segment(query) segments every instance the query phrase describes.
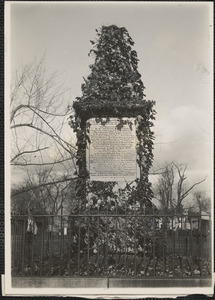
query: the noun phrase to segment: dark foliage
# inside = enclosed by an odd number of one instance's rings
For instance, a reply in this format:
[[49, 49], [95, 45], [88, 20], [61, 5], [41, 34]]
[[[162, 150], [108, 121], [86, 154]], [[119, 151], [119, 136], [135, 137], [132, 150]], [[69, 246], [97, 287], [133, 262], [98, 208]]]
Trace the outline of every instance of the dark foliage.
[[[134, 211], [137, 215], [143, 213], [155, 213], [151, 200], [153, 196], [151, 188], [151, 184], [148, 179], [148, 173], [153, 161], [153, 132], [151, 128], [156, 115], [153, 109], [154, 101], [148, 101], [144, 99], [144, 86], [138, 68], [138, 60], [136, 51], [132, 49], [134, 43], [126, 29], [113, 26], [103, 26], [100, 31], [97, 31], [97, 40], [91, 42], [94, 48], [89, 51], [95, 56], [94, 64], [90, 65], [91, 73], [84, 81], [82, 88], [82, 97], [76, 99], [73, 105], [75, 112], [75, 116], [71, 116], [70, 120], [70, 124], [77, 136], [77, 164], [79, 168], [78, 178], [76, 188], [76, 194], [79, 204], [76, 213], [93, 214], [97, 213], [108, 214], [114, 213], [119, 214], [124, 214]], [[86, 164], [86, 148], [90, 140], [89, 136], [90, 126], [89, 118], [95, 118], [97, 123], [104, 125], [109, 121], [111, 117], [119, 118], [117, 128], [120, 131], [123, 126], [127, 125], [131, 128], [135, 125], [137, 140], [137, 163], [140, 169], [140, 178], [129, 184], [122, 190], [114, 190], [116, 182], [97, 182], [89, 181], [89, 175]], [[144, 225], [149, 228], [142, 233], [142, 223], [136, 217], [135, 228], [132, 226], [135, 220], [119, 218], [119, 225], [126, 228], [121, 230], [121, 237], [116, 232], [115, 225], [116, 219], [110, 218], [102, 219], [99, 225], [95, 222], [91, 222], [90, 236], [88, 230], [88, 223], [81, 222], [81, 229], [78, 223], [73, 223], [74, 235], [79, 234], [83, 239], [83, 243], [79, 244], [79, 248], [83, 251], [86, 249], [87, 243], [91, 243], [91, 239], [97, 242], [98, 247], [104, 249], [108, 248], [110, 252], [114, 250], [117, 241], [117, 247], [121, 249], [125, 246], [122, 241], [125, 241], [125, 234], [129, 235], [126, 240], [127, 246], [132, 249], [137, 248], [144, 249], [146, 256], [152, 251], [152, 236], [156, 234], [157, 238], [160, 236], [159, 230], [155, 233], [152, 227], [151, 220]], [[110, 234], [107, 242], [104, 237], [107, 230]], [[130, 121], [130, 117], [134, 118], [134, 124]]]
[[[135, 117], [137, 141], [137, 162], [141, 171], [140, 180], [136, 182], [136, 191], [132, 190], [132, 194], [137, 198], [143, 201], [149, 201], [153, 195], [150, 182], [148, 180], [148, 173], [153, 161], [153, 133], [152, 129], [155, 112], [153, 109], [154, 101], [145, 101], [143, 92], [145, 88], [140, 75], [137, 69], [138, 65], [137, 52], [131, 48], [134, 44], [126, 29], [113, 26], [104, 26], [97, 33], [98, 37], [96, 41], [91, 41], [93, 49], [89, 52], [95, 54], [95, 60], [94, 64], [90, 66], [91, 73], [87, 78], [82, 86], [82, 90], [83, 94], [81, 98], [77, 98], [73, 105], [75, 112], [75, 116], [71, 116], [70, 120], [70, 124], [77, 136], [77, 144], [78, 148], [77, 157], [77, 163], [79, 170], [77, 185], [77, 195], [81, 203], [79, 209], [83, 210], [87, 204], [85, 200], [87, 191], [92, 190], [93, 182], [87, 188], [87, 180], [89, 175], [86, 166], [86, 151], [87, 143], [90, 143], [89, 135], [89, 124], [88, 119], [95, 117], [98, 122], [103, 122], [101, 118], [105, 116], [107, 123], [110, 117], [114, 117], [119, 118], [119, 123], [116, 128], [120, 129], [127, 122], [122, 119], [124, 117]], [[103, 188], [104, 182], [96, 185], [96, 193]]]

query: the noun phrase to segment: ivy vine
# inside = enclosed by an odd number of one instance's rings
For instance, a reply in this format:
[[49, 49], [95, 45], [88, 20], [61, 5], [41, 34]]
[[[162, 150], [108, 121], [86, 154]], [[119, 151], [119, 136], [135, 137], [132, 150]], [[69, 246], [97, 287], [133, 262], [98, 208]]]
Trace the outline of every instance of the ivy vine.
[[[73, 104], [75, 115], [70, 117], [70, 124], [77, 136], [77, 164], [79, 169], [76, 190], [76, 194], [80, 204], [79, 207], [82, 211], [89, 207], [91, 202], [91, 207], [98, 208], [100, 201], [103, 193], [103, 205], [110, 198], [116, 200], [117, 196], [112, 193], [111, 190], [115, 183], [111, 182], [89, 182], [89, 174], [86, 164], [86, 150], [87, 146], [90, 141], [89, 137], [90, 125], [89, 119], [94, 118], [103, 125], [113, 117], [118, 118], [119, 122], [117, 126], [119, 130], [127, 123], [131, 129], [132, 125], [130, 121], [122, 118], [135, 118], [136, 133], [137, 139], [137, 163], [140, 169], [140, 178], [136, 179], [136, 185], [131, 190], [128, 184], [123, 192], [131, 194], [126, 199], [132, 199], [142, 203], [139, 207], [143, 207], [143, 203], [150, 203], [153, 195], [148, 177], [149, 171], [153, 161], [153, 144], [154, 134], [152, 130], [153, 122], [155, 118], [154, 101], [145, 100], [144, 87], [138, 68], [138, 60], [136, 51], [132, 48], [134, 43], [128, 32], [124, 27], [120, 28], [115, 25], [103, 26], [100, 30], [96, 30], [97, 34], [96, 40], [91, 42], [93, 47], [90, 51], [89, 55], [94, 55], [95, 59], [94, 64], [90, 65], [91, 72], [82, 85], [82, 97], [77, 97]], [[88, 193], [101, 196], [89, 200], [86, 196]]]

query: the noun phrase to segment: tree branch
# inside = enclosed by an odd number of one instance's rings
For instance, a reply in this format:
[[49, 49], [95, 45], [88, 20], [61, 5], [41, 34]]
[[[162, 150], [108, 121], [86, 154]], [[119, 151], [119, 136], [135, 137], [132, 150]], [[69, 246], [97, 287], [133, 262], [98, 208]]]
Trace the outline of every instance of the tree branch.
[[[35, 126], [30, 123], [25, 123], [21, 124], [16, 124], [11, 126], [10, 128], [12, 129], [20, 127], [29, 127], [43, 133], [44, 134], [50, 137], [56, 141], [60, 146], [64, 148], [64, 150], [68, 152], [71, 155], [71, 151], [65, 147], [65, 146], [60, 143], [61, 140], [66, 143], [72, 148], [74, 148], [75, 152], [77, 149], [75, 147], [70, 144], [66, 142], [58, 136], [51, 134], [38, 127]], [[72, 153], [73, 154], [73, 158], [75, 157], [75, 153]]]
[[[50, 147], [43, 147], [45, 148], [36, 149], [38, 150], [25, 151], [21, 152], [16, 155], [15, 156], [15, 157], [11, 159], [11, 161], [12, 163], [15, 159], [24, 154], [29, 154], [37, 152], [48, 149]], [[14, 165], [21, 165], [19, 164], [11, 164]]]
[[27, 105], [21, 104], [16, 107], [16, 108], [12, 110], [10, 119], [10, 123], [12, 123], [13, 120], [17, 111], [23, 108], [27, 108], [32, 110], [36, 110], [42, 113], [53, 116], [57, 117], [62, 116], [62, 117], [67, 115], [67, 113], [63, 114], [57, 114], [42, 110], [37, 107], [31, 105]]
[[54, 184], [70, 181], [73, 181], [77, 179], [77, 177], [72, 177], [74, 178], [66, 178], [59, 180], [46, 183], [42, 183], [36, 186], [29, 187], [29, 188], [21, 190], [20, 192], [20, 190], [15, 192], [11, 195], [11, 198], [20, 194], [28, 192], [32, 190], [39, 189], [37, 188], [43, 187]]
[[71, 157], [63, 160], [61, 160], [57, 161], [48, 163], [25, 163], [27, 164], [21, 163], [11, 163], [11, 165], [18, 166], [44, 166], [53, 165], [65, 162], [66, 161], [73, 159]]
[[204, 179], [194, 184], [181, 196], [182, 200], [188, 195], [189, 191], [191, 191], [195, 186], [200, 184], [205, 181], [207, 177], [204, 178]]

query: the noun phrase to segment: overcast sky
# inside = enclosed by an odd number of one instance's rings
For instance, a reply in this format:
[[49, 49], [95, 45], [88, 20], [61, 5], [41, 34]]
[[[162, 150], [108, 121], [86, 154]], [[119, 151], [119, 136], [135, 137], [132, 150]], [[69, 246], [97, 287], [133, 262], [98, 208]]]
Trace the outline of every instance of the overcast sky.
[[187, 164], [191, 182], [208, 176], [207, 180], [201, 187], [209, 192], [212, 184], [212, 124], [213, 120], [212, 75], [212, 34], [213, 30], [212, 13], [212, 3], [208, 2], [104, 2], [75, 2], [32, 3], [27, 2], [19, 3], [11, 3], [11, 29], [10, 33], [11, 67], [12, 73], [22, 65], [32, 61], [35, 57], [39, 58], [46, 54], [46, 66], [49, 71], [57, 70], [62, 74], [61, 78], [71, 90], [71, 103], [77, 96], [81, 96], [82, 77], [89, 74], [89, 64], [93, 62], [88, 56], [91, 45], [90, 41], [96, 37], [95, 29], [105, 25], [115, 25], [126, 28], [135, 43], [134, 48], [137, 52], [139, 60], [139, 68], [146, 90], [146, 99], [155, 100], [157, 113], [154, 130], [156, 135], [155, 146], [155, 166], [166, 161], [174, 161]]

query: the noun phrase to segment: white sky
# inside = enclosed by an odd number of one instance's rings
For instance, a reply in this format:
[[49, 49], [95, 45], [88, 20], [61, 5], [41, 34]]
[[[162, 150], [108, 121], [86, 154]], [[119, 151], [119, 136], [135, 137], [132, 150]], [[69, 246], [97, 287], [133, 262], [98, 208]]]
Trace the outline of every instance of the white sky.
[[134, 48], [137, 52], [139, 60], [139, 71], [145, 86], [147, 99], [156, 101], [156, 108], [157, 114], [154, 131], [156, 135], [155, 146], [155, 166], [163, 162], [172, 160], [182, 163], [187, 163], [191, 182], [208, 176], [207, 180], [201, 187], [209, 192], [212, 184], [212, 130], [213, 118], [212, 77], [212, 49], [213, 41], [212, 2], [93, 2], [55, 2], [51, 3], [39, 2], [11, 2], [11, 42], [10, 46], [11, 54], [11, 68], [12, 72], [23, 65], [32, 61], [35, 57], [39, 58], [46, 53], [46, 66], [49, 71], [56, 70], [62, 74], [62, 79], [72, 92], [71, 103], [77, 96], [81, 96], [81, 86], [83, 79], [89, 72], [89, 64], [93, 62], [88, 56], [91, 45], [90, 41], [96, 38], [95, 30], [104, 25], [115, 25], [126, 28], [135, 43]]

